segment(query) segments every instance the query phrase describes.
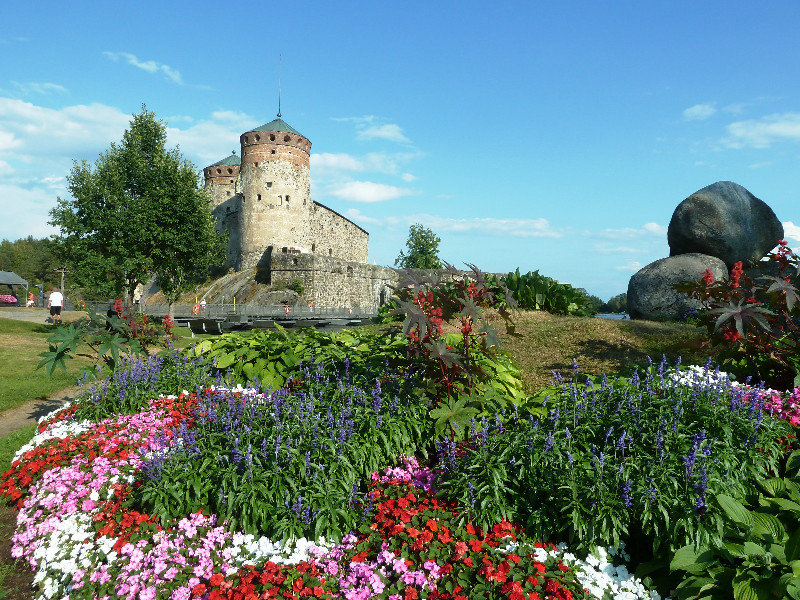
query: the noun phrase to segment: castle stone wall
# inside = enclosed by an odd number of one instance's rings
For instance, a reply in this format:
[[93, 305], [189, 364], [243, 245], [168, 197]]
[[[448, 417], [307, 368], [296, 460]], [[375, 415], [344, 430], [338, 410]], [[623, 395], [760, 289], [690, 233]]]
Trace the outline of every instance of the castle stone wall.
[[334, 257], [349, 261], [366, 263], [368, 259], [368, 233], [344, 217], [322, 204], [314, 202], [311, 222], [310, 237], [312, 242], [311, 251], [322, 256]]
[[305, 290], [303, 296], [306, 301], [313, 301], [317, 307], [377, 307], [389, 300], [391, 296], [391, 286], [395, 285], [398, 279], [397, 273], [394, 269], [312, 254], [287, 254], [272, 254], [270, 276], [273, 284], [285, 282], [288, 287], [296, 278], [301, 281]]

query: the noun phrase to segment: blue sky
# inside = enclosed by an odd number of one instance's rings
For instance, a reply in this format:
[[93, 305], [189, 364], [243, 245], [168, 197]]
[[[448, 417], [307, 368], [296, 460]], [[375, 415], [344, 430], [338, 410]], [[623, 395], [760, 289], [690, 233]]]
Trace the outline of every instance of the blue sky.
[[244, 2], [231, 3], [187, 2], [78, 2], [1, 3], [0, 12], [0, 239], [50, 235], [48, 212], [64, 189], [73, 158], [92, 161], [122, 133], [143, 102], [169, 125], [169, 141], [200, 169], [238, 150], [238, 135], [276, 117], [279, 54], [283, 54], [282, 117], [312, 141], [312, 196], [370, 231], [370, 260], [390, 266], [404, 245], [410, 224], [421, 222], [441, 236], [441, 256], [457, 266], [469, 261], [488, 271], [535, 270], [605, 298], [626, 290], [629, 277], [642, 266], [669, 254], [665, 231], [676, 205], [693, 192], [720, 179], [738, 182], [773, 207], [792, 246], [800, 246], [800, 207], [797, 190], [800, 152], [800, 2], [552, 2]]

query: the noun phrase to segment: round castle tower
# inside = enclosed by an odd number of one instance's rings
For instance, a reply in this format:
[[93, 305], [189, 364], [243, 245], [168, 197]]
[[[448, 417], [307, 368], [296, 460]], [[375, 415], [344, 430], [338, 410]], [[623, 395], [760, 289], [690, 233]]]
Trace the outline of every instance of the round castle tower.
[[205, 189], [210, 190], [211, 196], [211, 205], [210, 207], [212, 211], [236, 194], [241, 162], [239, 157], [235, 153], [209, 166], [204, 169]]
[[[293, 250], [308, 252], [310, 247], [312, 203], [310, 197], [310, 154], [311, 142], [281, 119], [277, 119], [240, 135], [241, 149], [241, 262], [239, 269], [251, 268], [268, 259], [271, 252], [286, 252]], [[217, 169], [213, 164], [209, 169]]]

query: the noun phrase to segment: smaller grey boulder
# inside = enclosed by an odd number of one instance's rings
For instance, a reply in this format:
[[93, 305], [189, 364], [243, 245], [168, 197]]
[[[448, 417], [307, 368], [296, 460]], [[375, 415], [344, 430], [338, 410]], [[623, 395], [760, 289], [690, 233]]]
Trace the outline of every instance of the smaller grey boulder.
[[728, 181], [721, 181], [708, 186], [696, 192], [680, 203], [674, 212], [668, 228], [668, 241], [671, 256], [689, 253], [699, 253], [718, 257], [731, 269], [738, 260], [750, 265], [757, 262], [775, 247], [784, 234], [783, 226], [769, 206], [738, 184]]
[[675, 290], [671, 285], [687, 281], [699, 280], [705, 270], [709, 269], [716, 280], [727, 279], [728, 271], [724, 262], [716, 257], [698, 253], [688, 253], [661, 259], [647, 265], [630, 278], [627, 294], [628, 313], [632, 319], [655, 320], [679, 320], [690, 311], [700, 309], [700, 302], [690, 298], [686, 295]]

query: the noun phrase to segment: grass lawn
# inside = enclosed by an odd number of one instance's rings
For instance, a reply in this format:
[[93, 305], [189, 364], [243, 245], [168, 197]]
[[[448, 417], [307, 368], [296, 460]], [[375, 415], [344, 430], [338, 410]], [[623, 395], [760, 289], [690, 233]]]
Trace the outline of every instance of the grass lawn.
[[0, 412], [19, 406], [31, 400], [46, 398], [55, 392], [75, 385], [85, 368], [93, 364], [88, 358], [80, 357], [67, 362], [67, 371], [56, 369], [50, 378], [44, 369], [36, 370], [41, 358], [37, 355], [48, 350], [47, 338], [53, 328], [46, 325], [14, 320], [0, 317]]

